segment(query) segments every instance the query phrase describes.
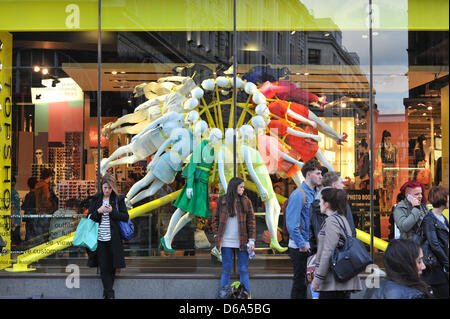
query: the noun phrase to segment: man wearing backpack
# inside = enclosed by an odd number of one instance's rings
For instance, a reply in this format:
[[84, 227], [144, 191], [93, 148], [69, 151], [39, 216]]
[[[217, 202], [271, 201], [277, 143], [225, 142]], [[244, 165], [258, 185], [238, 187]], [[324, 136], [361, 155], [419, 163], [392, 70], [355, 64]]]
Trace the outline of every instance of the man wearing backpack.
[[309, 212], [310, 206], [314, 199], [316, 192], [316, 188], [321, 185], [322, 178], [321, 169], [321, 165], [316, 159], [311, 159], [305, 163], [301, 170], [305, 180], [290, 196], [288, 202], [286, 209], [286, 225], [289, 236], [289, 254], [293, 264], [293, 269], [294, 275], [291, 293], [291, 299], [306, 299], [307, 295], [306, 276], [306, 269], [307, 259], [310, 253], [309, 234]]
[[400, 239], [411, 239], [415, 241], [419, 244], [421, 244], [423, 235], [421, 229], [423, 219], [428, 212], [426, 205], [426, 200], [424, 194], [424, 188], [422, 184], [414, 180], [410, 180], [403, 185], [400, 189], [400, 192], [404, 195], [404, 199], [398, 203], [394, 210], [394, 220], [400, 232]]

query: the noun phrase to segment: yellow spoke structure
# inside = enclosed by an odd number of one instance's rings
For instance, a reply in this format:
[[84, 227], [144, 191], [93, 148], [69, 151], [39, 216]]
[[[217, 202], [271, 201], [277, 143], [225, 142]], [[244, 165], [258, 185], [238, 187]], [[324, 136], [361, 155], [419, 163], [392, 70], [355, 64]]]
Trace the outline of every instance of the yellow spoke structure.
[[[6, 270], [12, 272], [18, 272], [31, 271], [36, 270], [28, 266], [39, 260], [71, 246], [75, 232], [69, 234], [30, 249], [18, 256], [15, 264]], [[230, 106], [228, 122], [228, 128], [233, 128], [234, 122], [234, 114], [237, 110], [233, 107], [235, 91], [233, 89], [233, 98], [221, 101], [217, 84], [212, 95], [215, 96], [215, 100], [208, 105], [204, 98], [201, 98], [202, 102], [198, 107], [200, 116], [204, 114], [210, 128], [219, 128], [224, 134], [224, 127], [222, 113], [226, 105]], [[130, 219], [140, 216], [176, 200], [181, 191], [181, 189], [165, 196], [129, 210]], [[235, 105], [241, 110], [237, 124], [237, 129], [244, 124], [247, 113], [251, 118], [256, 115], [251, 101], [252, 95], [250, 95], [244, 104], [239, 102]], [[258, 193], [257, 186], [247, 178], [248, 173], [243, 163], [237, 163], [238, 167], [238, 174], [245, 182], [245, 187], [249, 190]], [[374, 237], [374, 247], [385, 252], [388, 243], [380, 238]], [[370, 245], [371, 235], [357, 229], [357, 238], [363, 242]], [[210, 184], [215, 185], [218, 181], [217, 164], [214, 164], [213, 173], [210, 179]], [[282, 207], [287, 198], [276, 193], [277, 199]], [[290, 147], [278, 136], [276, 136], [288, 150]], [[214, 119], [209, 109], [213, 108]]]

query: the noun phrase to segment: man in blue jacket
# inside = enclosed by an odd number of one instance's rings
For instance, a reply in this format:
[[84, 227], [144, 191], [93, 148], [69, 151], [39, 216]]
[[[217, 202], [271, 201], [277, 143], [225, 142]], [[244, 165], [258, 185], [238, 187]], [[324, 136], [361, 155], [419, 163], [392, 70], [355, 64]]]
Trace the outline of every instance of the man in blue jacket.
[[307, 295], [306, 276], [306, 271], [307, 259], [310, 253], [309, 234], [309, 227], [310, 219], [309, 215], [310, 205], [314, 200], [316, 192], [316, 187], [321, 185], [322, 178], [321, 165], [317, 160], [313, 159], [304, 164], [301, 170], [305, 180], [299, 188], [298, 188], [290, 195], [286, 209], [286, 225], [289, 235], [289, 254], [293, 264], [293, 273], [294, 271], [293, 286], [291, 292], [291, 299], [306, 299]]

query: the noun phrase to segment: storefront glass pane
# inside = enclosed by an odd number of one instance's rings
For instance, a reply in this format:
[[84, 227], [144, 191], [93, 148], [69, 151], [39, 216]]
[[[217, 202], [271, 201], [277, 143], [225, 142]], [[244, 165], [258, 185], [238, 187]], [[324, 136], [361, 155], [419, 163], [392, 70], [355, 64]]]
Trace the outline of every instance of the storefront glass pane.
[[[385, 12], [396, 11], [403, 23], [394, 30], [385, 30], [382, 25], [387, 15], [380, 14], [378, 18], [379, 24], [373, 27], [373, 46], [374, 108], [373, 117], [374, 191], [376, 196], [374, 206], [374, 235], [385, 240], [405, 236], [406, 231], [403, 225], [394, 225], [393, 211], [395, 206], [405, 197], [400, 188], [408, 181], [414, 180], [423, 184], [426, 198], [429, 191], [433, 186], [440, 185], [448, 187], [448, 145], [443, 142], [448, 136], [448, 95], [444, 92], [448, 92], [448, 28], [435, 30], [431, 24], [424, 28], [420, 27], [415, 19], [417, 12], [424, 6], [415, 1], [399, 1], [394, 4], [386, 1], [374, 1], [375, 8], [385, 8]], [[425, 3], [428, 11], [438, 12], [445, 7], [439, 0]], [[425, 13], [424, 21], [430, 21]]]
[[[96, 129], [96, 123], [89, 123], [90, 115], [95, 117], [96, 87], [84, 88], [85, 83], [97, 82], [91, 72], [80, 73], [76, 82], [73, 74], [76, 70], [75, 65], [96, 62], [97, 39], [96, 32], [64, 32], [10, 32], [11, 40], [9, 48], [13, 63], [8, 67], [11, 75], [12, 119], [11, 177], [17, 197], [12, 214], [16, 216], [11, 219], [11, 257], [13, 262], [27, 250], [69, 234], [75, 231], [77, 223], [87, 204], [86, 199], [96, 192], [95, 174], [91, 174], [90, 167], [85, 165], [87, 153], [83, 150], [92, 143], [96, 145], [97, 138], [90, 133], [89, 128]], [[68, 249], [49, 254], [53, 257], [84, 256], [83, 249], [69, 245]], [[46, 255], [52, 248], [41, 247], [34, 253]]]
[[[208, 141], [213, 128], [219, 127], [219, 142], [222, 138], [223, 126], [228, 126], [229, 103], [221, 100], [229, 100], [232, 95], [225, 96], [215, 88], [214, 79], [228, 70], [233, 54], [233, 1], [174, 1], [170, 2], [150, 1], [126, 1], [120, 4], [102, 3], [102, 34], [113, 37], [114, 45], [102, 47], [101, 93], [102, 97], [102, 135], [107, 138], [107, 144], [102, 145], [102, 173], [112, 173], [117, 180], [120, 193], [125, 195], [135, 229], [134, 237], [124, 243], [125, 254], [132, 268], [141, 256], [148, 262], [157, 261], [160, 267], [169, 266], [179, 272], [189, 271], [218, 273], [219, 262], [210, 253], [214, 240], [210, 216], [217, 198], [217, 168], [213, 163], [197, 163], [205, 168], [204, 177], [211, 180], [205, 183], [198, 180], [201, 170], [197, 169], [193, 186], [194, 194], [187, 206], [175, 206], [175, 199], [184, 196], [188, 173], [187, 164], [194, 161], [192, 151]], [[212, 82], [212, 88], [205, 89], [201, 84], [208, 80]], [[87, 149], [88, 154], [97, 148]]]
[[[284, 202], [304, 179], [299, 167], [293, 161], [305, 162], [315, 157], [324, 166], [324, 171], [337, 171], [341, 173], [352, 205], [355, 224], [359, 229], [370, 209], [370, 200], [355, 200], [359, 195], [370, 190], [361, 180], [368, 180], [370, 174], [366, 172], [355, 182], [355, 173], [362, 170], [358, 165], [360, 159], [356, 152], [357, 142], [364, 140], [368, 144], [369, 77], [368, 38], [360, 36], [368, 33], [366, 1], [352, 2], [353, 19], [346, 19], [351, 13], [347, 5], [331, 1], [324, 2], [310, 1], [258, 1], [258, 7], [244, 1], [237, 12], [238, 28], [238, 73], [245, 81], [255, 83], [265, 99], [254, 104], [265, 103], [268, 112], [262, 116], [271, 121], [266, 125], [251, 121], [251, 116], [247, 115], [243, 123], [258, 128], [258, 144], [254, 138], [251, 148], [258, 150], [262, 158], [272, 162], [265, 171], [259, 170], [259, 180], [270, 179], [263, 185], [278, 196], [278, 202], [262, 201], [258, 193], [247, 191], [252, 198], [257, 216], [257, 256], [269, 261], [275, 257], [283, 261], [272, 267], [290, 273], [292, 265], [288, 253], [284, 248], [288, 247], [288, 237], [283, 231], [285, 207]], [[268, 149], [278, 145], [290, 159], [282, 159]], [[251, 104], [249, 108], [252, 116], [261, 115], [261, 104], [256, 108]], [[280, 247], [272, 250], [275, 240], [279, 241]], [[246, 178], [254, 182], [249, 173]], [[286, 133], [286, 126], [293, 130]]]
[[[129, 261], [146, 260], [173, 271], [218, 273], [221, 265], [211, 253], [214, 241], [210, 218], [186, 215], [177, 230], [176, 224], [184, 214], [176, 210], [174, 203], [187, 181], [181, 172], [190, 160], [189, 154], [218, 127], [228, 147], [224, 176], [227, 180], [235, 174], [246, 181], [246, 191], [255, 208], [257, 259], [250, 264], [251, 273], [270, 271], [291, 274], [292, 265], [286, 252], [269, 247], [275, 237], [282, 248], [288, 245], [283, 229], [283, 203], [304, 178], [292, 161], [285, 166], [268, 165], [257, 179], [265, 178], [267, 189], [276, 199], [269, 201], [261, 199], [256, 181], [242, 155], [242, 135], [238, 134], [235, 154], [231, 134], [226, 138], [226, 130], [253, 124], [257, 105], [266, 104], [271, 114], [271, 122], [280, 121], [305, 134], [299, 143], [280, 132], [268, 132], [292, 159], [303, 162], [314, 156], [329, 170], [339, 171], [345, 184], [359, 238], [370, 244], [370, 212], [374, 214], [374, 236], [383, 240], [393, 239], [392, 213], [401, 185], [412, 178], [425, 184], [425, 196], [433, 185], [448, 185], [448, 0], [373, 1], [372, 34], [369, 34], [369, 1], [293, 1], [238, 1], [234, 17], [234, 1], [125, 1], [101, 2], [101, 64], [98, 64], [98, 1], [87, 1], [65, 4], [59, 1], [0, 1], [0, 12], [9, 12], [0, 21], [0, 68], [1, 140], [5, 154], [1, 158], [1, 233], [8, 243], [1, 258], [1, 269], [30, 255], [26, 250], [73, 233], [97, 187], [98, 155], [104, 170], [113, 173], [121, 193], [126, 195], [135, 229], [134, 237], [123, 244]], [[86, 250], [71, 246], [69, 239], [67, 245], [42, 247], [30, 264], [42, 269], [50, 263], [62, 264], [69, 258], [80, 258], [73, 262], [85, 265]], [[218, 196], [224, 193], [216, 147], [214, 162], [209, 169], [208, 198], [202, 201], [214, 210]], [[40, 180], [43, 167], [54, 171], [45, 203], [28, 198], [30, 177]], [[166, 144], [174, 130], [171, 123], [191, 132], [186, 144], [182, 137], [173, 144]], [[190, 123], [184, 121], [191, 108], [197, 111], [206, 128], [190, 113]], [[370, 108], [370, 76], [373, 80], [373, 113]], [[183, 115], [180, 124], [175, 124], [170, 111]], [[167, 131], [151, 128], [157, 122], [167, 123]], [[249, 145], [253, 151], [261, 151], [255, 137]], [[298, 110], [303, 117], [292, 118], [284, 113]], [[263, 96], [257, 97], [249, 82], [254, 83]], [[381, 255], [375, 254], [375, 263], [382, 267]], [[369, 167], [371, 154], [374, 160], [372, 177]], [[238, 89], [233, 89], [233, 76], [237, 76]], [[375, 195], [371, 212], [370, 191]], [[373, 51], [368, 50], [370, 38], [373, 42]], [[14, 175], [16, 195], [11, 188]], [[375, 253], [384, 250], [375, 244]], [[164, 235], [166, 250], [160, 245]], [[100, 115], [100, 138], [97, 123]]]

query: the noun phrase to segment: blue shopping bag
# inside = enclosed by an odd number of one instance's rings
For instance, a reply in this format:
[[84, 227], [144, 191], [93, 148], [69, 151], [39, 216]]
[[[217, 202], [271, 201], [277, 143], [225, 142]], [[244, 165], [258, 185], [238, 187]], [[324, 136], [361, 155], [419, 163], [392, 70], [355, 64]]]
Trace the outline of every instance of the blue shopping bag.
[[95, 251], [97, 247], [98, 233], [99, 224], [88, 217], [89, 218], [82, 218], [79, 223], [76, 230], [74, 238], [72, 244], [75, 246], [85, 247], [91, 250], [91, 251]]

